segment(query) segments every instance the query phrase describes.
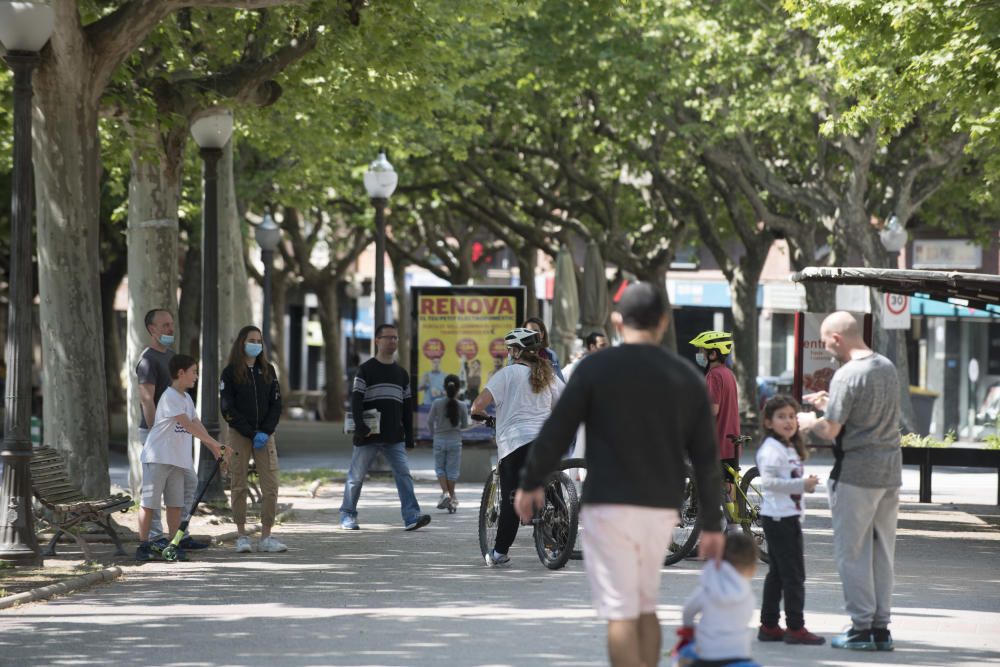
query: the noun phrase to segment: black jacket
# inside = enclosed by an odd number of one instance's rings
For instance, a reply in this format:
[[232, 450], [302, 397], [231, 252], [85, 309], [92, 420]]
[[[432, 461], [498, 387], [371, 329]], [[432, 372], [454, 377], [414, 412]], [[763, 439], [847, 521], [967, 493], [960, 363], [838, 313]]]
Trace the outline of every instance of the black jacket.
[[223, 370], [220, 385], [220, 405], [222, 416], [230, 426], [244, 436], [252, 439], [258, 431], [269, 435], [273, 434], [280, 418], [282, 407], [279, 385], [274, 367], [270, 367], [272, 380], [270, 384], [266, 383], [261, 374], [261, 369], [256, 365], [250, 368], [253, 382], [241, 384], [237, 382], [233, 365], [229, 365]]

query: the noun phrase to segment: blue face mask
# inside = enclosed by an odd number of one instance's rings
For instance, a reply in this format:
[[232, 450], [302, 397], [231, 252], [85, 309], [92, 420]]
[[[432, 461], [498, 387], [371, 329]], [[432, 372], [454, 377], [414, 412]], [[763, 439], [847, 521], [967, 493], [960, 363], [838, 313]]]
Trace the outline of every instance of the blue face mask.
[[244, 348], [245, 356], [255, 358], [260, 355], [263, 349], [262, 344], [258, 343], [245, 343]]
[[172, 335], [161, 334], [158, 339], [160, 344], [166, 346], [170, 346], [174, 341], [174, 336]]
[[695, 360], [698, 365], [703, 368], [707, 367], [708, 361], [704, 353], [698, 351], [695, 356]]

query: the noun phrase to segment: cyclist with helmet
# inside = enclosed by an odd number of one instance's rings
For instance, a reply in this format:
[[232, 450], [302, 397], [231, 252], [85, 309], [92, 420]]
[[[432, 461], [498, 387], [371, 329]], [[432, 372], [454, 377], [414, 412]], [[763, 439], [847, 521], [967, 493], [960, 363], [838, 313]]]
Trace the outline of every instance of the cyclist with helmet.
[[727, 489], [727, 501], [732, 501], [732, 477], [725, 468], [726, 463], [735, 470], [739, 468], [739, 453], [736, 445], [728, 436], [740, 436], [737, 382], [727, 363], [733, 347], [732, 333], [720, 331], [706, 331], [697, 335], [690, 343], [697, 348], [696, 362], [704, 370], [706, 383], [713, 413], [715, 417], [716, 433], [723, 473]]
[[512, 363], [494, 374], [472, 404], [471, 411], [472, 415], [485, 415], [489, 405], [496, 404], [496, 434], [501, 502], [495, 545], [486, 556], [486, 563], [491, 566], [503, 565], [509, 562], [508, 552], [518, 532], [519, 520], [513, 506], [513, 495], [520, 481], [520, 472], [526, 459], [529, 448], [549, 416], [563, 389], [563, 382], [555, 375], [551, 362], [541, 356], [542, 339], [538, 332], [524, 328], [516, 328], [506, 335], [504, 341]]

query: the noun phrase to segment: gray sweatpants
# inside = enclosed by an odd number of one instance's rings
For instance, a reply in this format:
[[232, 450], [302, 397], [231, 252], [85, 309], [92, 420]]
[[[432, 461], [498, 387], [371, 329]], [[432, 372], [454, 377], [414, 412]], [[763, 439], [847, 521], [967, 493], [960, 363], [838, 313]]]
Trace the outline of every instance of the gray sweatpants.
[[[197, 491], [198, 483], [198, 479], [197, 474], [194, 470], [186, 469], [184, 483], [184, 504], [181, 517], [182, 522], [189, 519], [190, 515], [190, 509]], [[161, 515], [161, 510], [154, 510], [148, 540], [154, 541], [162, 537], [172, 538], [172, 535], [168, 536], [164, 533]], [[148, 436], [149, 430], [139, 428], [139, 440], [144, 446]], [[189, 535], [189, 531], [185, 531], [185, 536]]]
[[855, 629], [884, 628], [890, 623], [891, 600], [894, 583], [894, 555], [899, 503], [899, 488], [870, 488], [856, 486], [839, 482], [831, 483], [830, 500], [833, 528], [834, 557], [841, 580], [847, 610]]

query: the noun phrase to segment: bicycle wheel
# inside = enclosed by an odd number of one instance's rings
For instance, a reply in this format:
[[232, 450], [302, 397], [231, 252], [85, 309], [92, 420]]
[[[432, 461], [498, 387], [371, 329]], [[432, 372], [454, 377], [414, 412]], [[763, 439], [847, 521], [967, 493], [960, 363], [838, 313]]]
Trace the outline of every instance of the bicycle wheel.
[[742, 478], [740, 485], [741, 494], [740, 501], [740, 523], [744, 532], [752, 536], [758, 547], [761, 560], [765, 563], [769, 563], [769, 557], [767, 551], [767, 545], [760, 512], [763, 502], [763, 496], [758, 479], [760, 473], [756, 467], [751, 467]]
[[[586, 461], [582, 458], [563, 459], [557, 468], [558, 471], [566, 471], [572, 469], [577, 469], [581, 468], [586, 470]], [[579, 539], [581, 527], [578, 520], [576, 537], [573, 542], [575, 546], [570, 556], [571, 560], [583, 560], [583, 553], [581, 548], [579, 548], [580, 539]], [[582, 497], [581, 494], [582, 493], [581, 482], [574, 482], [578, 489], [578, 497]]]
[[672, 539], [663, 565], [671, 565], [685, 558], [694, 550], [701, 532], [701, 524], [698, 512], [697, 492], [692, 469], [688, 464], [686, 471], [683, 500], [679, 512], [680, 523], [672, 530]]
[[479, 543], [483, 558], [492, 549], [495, 543], [500, 512], [501, 495], [499, 491], [499, 481], [497, 469], [493, 468], [484, 486], [479, 512], [478, 523]]
[[545, 492], [545, 503], [534, 523], [534, 539], [537, 553], [543, 565], [549, 569], [561, 569], [566, 563], [572, 554], [578, 526], [579, 504], [578, 496], [574, 482], [565, 472], [557, 471], [547, 478], [544, 486]]

